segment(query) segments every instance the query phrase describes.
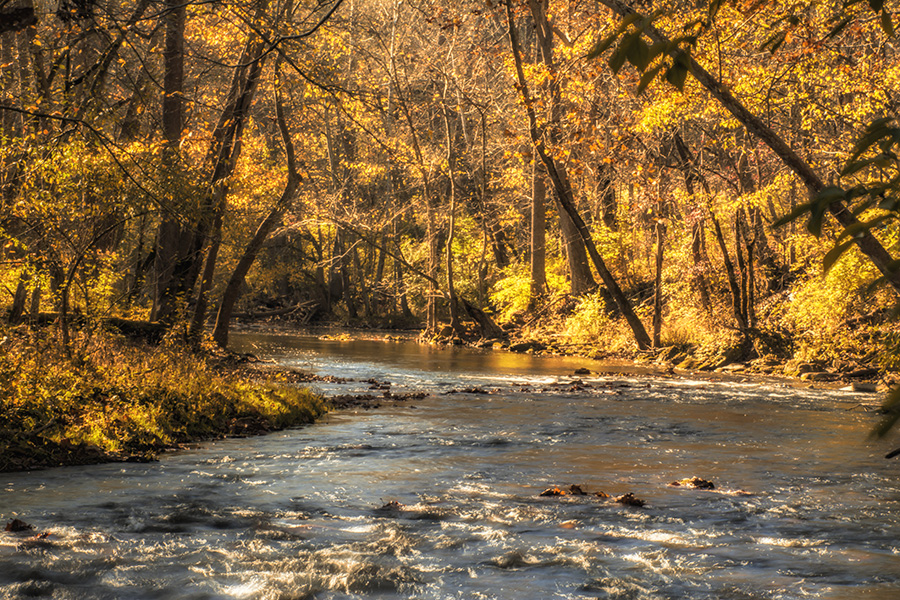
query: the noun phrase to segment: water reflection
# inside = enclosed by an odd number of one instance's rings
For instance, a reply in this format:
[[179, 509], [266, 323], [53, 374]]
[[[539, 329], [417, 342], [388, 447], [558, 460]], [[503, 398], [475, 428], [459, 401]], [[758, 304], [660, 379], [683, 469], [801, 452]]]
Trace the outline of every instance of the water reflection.
[[[361, 414], [334, 414], [315, 426], [254, 438], [225, 440], [168, 456], [151, 465], [106, 465], [0, 476], [0, 517], [20, 517], [51, 535], [41, 539], [0, 533], [0, 590], [3, 597], [114, 598], [653, 598], [895, 598], [900, 592], [900, 490], [895, 464], [880, 458], [892, 441], [866, 442], [873, 415], [846, 410], [859, 396], [761, 385], [637, 378], [626, 374], [587, 378], [573, 387], [571, 373], [585, 362], [371, 341], [347, 342], [246, 335], [243, 343], [287, 363], [359, 380], [373, 377], [434, 395]], [[631, 492], [648, 502], [643, 509], [622, 506], [596, 496], [547, 498], [537, 496], [546, 486], [574, 484], [615, 495]], [[714, 492], [672, 488], [668, 481], [699, 474], [718, 484]], [[444, 393], [474, 384], [490, 388], [491, 394]], [[341, 391], [365, 391], [366, 383], [325, 384]]]

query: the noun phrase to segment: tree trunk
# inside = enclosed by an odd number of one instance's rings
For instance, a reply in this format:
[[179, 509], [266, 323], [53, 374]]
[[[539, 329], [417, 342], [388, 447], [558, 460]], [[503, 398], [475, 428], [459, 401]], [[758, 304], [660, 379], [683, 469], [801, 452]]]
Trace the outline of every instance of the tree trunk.
[[288, 174], [284, 189], [279, 199], [258, 227], [228, 281], [217, 315], [213, 335], [214, 341], [223, 348], [227, 346], [230, 321], [233, 309], [239, 297], [245, 278], [267, 238], [278, 225], [293, 202], [301, 179], [297, 168], [295, 152], [288, 127], [286, 113], [280, 94], [279, 64], [275, 67], [276, 76], [275, 89], [276, 118], [285, 151]]
[[737, 323], [739, 328], [743, 333], [747, 328], [747, 323], [743, 316], [741, 295], [741, 291], [734, 268], [720, 224], [717, 218], [709, 207], [710, 218], [713, 224], [715, 237], [723, 256], [723, 260], [731, 293], [733, 315]]
[[38, 283], [32, 291], [29, 312], [29, 318], [32, 323], [36, 322], [37, 318], [40, 313], [41, 300], [42, 296], [42, 289], [40, 284]]
[[611, 176], [612, 170], [610, 166], [606, 164], [600, 164], [597, 168], [598, 175], [597, 175], [599, 186], [601, 191], [600, 208], [601, 218], [605, 226], [612, 231], [618, 231], [618, 221], [617, 216], [618, 204], [615, 190]]
[[704, 236], [705, 234], [702, 219], [698, 216], [691, 222], [691, 253], [693, 265], [693, 272], [691, 278], [693, 282], [693, 288], [697, 290], [700, 296], [701, 304], [704, 310], [709, 313], [712, 308], [708, 285], [704, 274], [706, 270], [707, 261], [704, 249]]
[[352, 320], [358, 319], [358, 312], [349, 271], [349, 254], [352, 250], [348, 249], [341, 253], [339, 260], [339, 273], [343, 295], [343, 299], [348, 311], [348, 317]]
[[[549, 0], [528, 0], [535, 28], [536, 40], [540, 58], [550, 75], [549, 80], [544, 86], [548, 94], [549, 118], [546, 128], [547, 137], [553, 146], [559, 146], [562, 141], [560, 125], [561, 113], [561, 92], [553, 56], [553, 33], [547, 17]], [[593, 278], [585, 249], [585, 244], [574, 221], [563, 206], [558, 201], [557, 206], [560, 229], [566, 253], [570, 276], [571, 291], [573, 295], [580, 296], [591, 292], [596, 289], [597, 285]], [[557, 171], [568, 186], [568, 176], [563, 165], [555, 162]]]
[[[186, 22], [186, 5], [178, 0], [166, 0], [165, 27], [165, 46], [163, 55], [164, 69], [162, 109], [162, 128], [166, 140], [167, 164], [177, 163], [183, 128], [184, 46], [184, 34]], [[159, 226], [155, 246], [153, 272], [152, 301], [150, 321], [170, 321], [175, 310], [176, 298], [169, 292], [176, 263], [181, 253], [187, 236], [177, 215], [166, 210]]]
[[546, 186], [543, 173], [543, 166], [535, 155], [532, 166], [532, 193], [531, 216], [530, 258], [531, 292], [533, 305], [547, 291], [546, 273], [546, 247], [545, 243], [546, 221], [545, 212]]
[[363, 306], [364, 314], [368, 316], [374, 316], [370, 299], [370, 289], [365, 276], [365, 271], [362, 267], [362, 262], [359, 255], [359, 249], [355, 243], [351, 252], [352, 261], [359, 285], [359, 295]]
[[18, 324], [21, 320], [25, 311], [27, 296], [27, 283], [32, 278], [24, 270], [20, 275], [14, 295], [12, 304], [8, 318], [10, 324]]
[[560, 200], [557, 191], [557, 209], [561, 235], [566, 255], [568, 268], [570, 276], [570, 291], [575, 296], [581, 296], [593, 292], [598, 287], [591, 273], [584, 242], [576, 224]]
[[661, 215], [658, 215], [655, 226], [656, 247], [655, 270], [654, 308], [652, 328], [653, 326], [653, 343], [654, 347], [660, 347], [661, 343], [661, 333], [663, 302], [662, 289], [662, 278], [664, 251], [664, 240], [666, 228]]
[[740, 322], [744, 322], [745, 326], [749, 326], [748, 289], [749, 280], [747, 262], [745, 258], [744, 251], [745, 247], [743, 243], [741, 215], [742, 209], [737, 209], [735, 213], [733, 224], [735, 250], [735, 254], [740, 280], [740, 299], [739, 308], [741, 316]]
[[454, 332], [461, 337], [466, 334], [459, 317], [458, 301], [455, 289], [453, 262], [453, 244], [455, 236], [456, 204], [456, 183], [455, 179], [456, 161], [456, 154], [454, 150], [454, 132], [451, 127], [449, 110], [446, 104], [446, 88], [450, 86], [448, 81], [445, 90], [445, 100], [442, 107], [445, 127], [446, 143], [446, 150], [448, 165], [448, 174], [450, 190], [450, 203], [448, 221], [448, 231], [446, 243], [446, 272], [447, 290], [450, 318], [450, 325]]
[[535, 149], [547, 169], [560, 203], [574, 222], [593, 263], [632, 331], [639, 349], [647, 349], [651, 344], [651, 339], [618, 284], [609, 271], [592, 240], [589, 230], [577, 211], [571, 195], [571, 190], [564, 172], [558, 171], [556, 162], [546, 151], [538, 126], [532, 100], [524, 74], [511, 4], [507, 3], [508, 34], [515, 65], [519, 90], [524, 103], [529, 123], [529, 132]]

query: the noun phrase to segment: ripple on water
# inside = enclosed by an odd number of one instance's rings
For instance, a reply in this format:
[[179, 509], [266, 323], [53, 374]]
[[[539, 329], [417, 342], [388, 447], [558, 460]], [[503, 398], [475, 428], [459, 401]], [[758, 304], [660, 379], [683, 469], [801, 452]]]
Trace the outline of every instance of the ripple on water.
[[[462, 393], [424, 398], [415, 412], [400, 406], [350, 416], [334, 415], [316, 426], [246, 440], [227, 440], [166, 456], [155, 465], [121, 465], [9, 475], [0, 493], [0, 506], [51, 535], [35, 541], [0, 531], [0, 596], [46, 595], [61, 598], [170, 598], [463, 599], [777, 599], [814, 598], [894, 600], [899, 592], [900, 486], [893, 463], [887, 464], [877, 443], [863, 441], [874, 416], [845, 412], [846, 396], [762, 385], [612, 377], [575, 380], [548, 371], [532, 356], [520, 371], [485, 372], [480, 354], [463, 368], [424, 375], [412, 367], [342, 359], [350, 372], [369, 377], [389, 373], [390, 381], [433, 391], [491, 386], [491, 395]], [[642, 510], [590, 497], [541, 498], [537, 494], [548, 486], [577, 484], [616, 495], [631, 492], [649, 502]], [[667, 482], [696, 475], [716, 481], [713, 492], [666, 487]], [[337, 363], [320, 354], [315, 363], [327, 371]]]

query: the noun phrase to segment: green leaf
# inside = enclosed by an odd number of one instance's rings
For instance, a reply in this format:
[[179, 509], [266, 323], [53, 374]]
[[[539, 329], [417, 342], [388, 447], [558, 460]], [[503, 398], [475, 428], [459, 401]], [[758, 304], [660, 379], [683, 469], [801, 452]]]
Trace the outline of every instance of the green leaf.
[[878, 207], [881, 209], [896, 212], [900, 211], [900, 201], [897, 197], [891, 196], [886, 196], [879, 201]]
[[797, 219], [803, 215], [811, 211], [812, 207], [812, 203], [804, 203], [797, 206], [788, 214], [781, 217], [772, 223], [772, 227], [780, 227]]
[[887, 36], [893, 37], [895, 33], [891, 15], [887, 10], [882, 10], [881, 17], [881, 24], [883, 29]]
[[814, 203], [812, 207], [810, 218], [807, 224], [808, 231], [813, 235], [817, 237], [821, 237], [824, 216], [827, 206], [825, 203]]
[[648, 60], [648, 64], [654, 60], [659, 56], [669, 51], [669, 45], [661, 42], [657, 42], [650, 46]]
[[855, 146], [848, 163], [856, 160], [862, 154], [885, 137], [893, 135], [895, 129], [888, 126], [893, 120], [893, 118], [887, 117], [883, 117], [871, 122], [866, 128], [863, 134]]
[[811, 213], [807, 228], [810, 232], [817, 237], [821, 236], [822, 228], [822, 224], [826, 210], [831, 203], [845, 199], [845, 190], [835, 186], [828, 186], [818, 193], [811, 204]]
[[845, 229], [847, 235], [853, 236], [854, 238], [859, 236], [864, 232], [869, 232], [879, 227], [887, 221], [892, 220], [894, 216], [887, 214], [883, 214], [868, 221], [857, 223]]
[[618, 74], [626, 59], [626, 51], [623, 47], [624, 39], [622, 44], [620, 43], [610, 57], [609, 62], [610, 67], [614, 73]]
[[625, 16], [620, 24], [618, 28], [618, 33], [621, 33], [625, 31], [629, 25], [643, 18], [640, 13], [635, 12]]
[[835, 186], [827, 186], [817, 193], [814, 199], [814, 203], [819, 204], [829, 204], [833, 202], [843, 200], [846, 196], [846, 192], [842, 188]]
[[883, 165], [885, 162], [885, 157], [881, 155], [875, 157], [857, 161], [849, 162], [845, 165], [841, 172], [841, 177], [846, 177], [854, 174], [874, 164], [879, 164]]
[[618, 38], [618, 32], [616, 32], [599, 40], [592, 50], [587, 55], [587, 59], [594, 59], [606, 51]]
[[688, 70], [686, 65], [679, 61], [675, 61], [666, 71], [665, 76], [668, 82], [681, 91], [682, 91], [685, 83]]
[[650, 49], [648, 45], [640, 36], [636, 36], [634, 40], [630, 43], [626, 52], [628, 61], [640, 71], [645, 71], [649, 63]]
[[649, 70], [645, 71], [641, 77], [638, 85], [636, 91], [636, 95], [640, 95], [653, 80], [659, 72], [663, 67], [664, 65], [660, 64]]
[[852, 239], [835, 246], [826, 254], [823, 260], [823, 270], [827, 273], [845, 251], [849, 249], [854, 243]]

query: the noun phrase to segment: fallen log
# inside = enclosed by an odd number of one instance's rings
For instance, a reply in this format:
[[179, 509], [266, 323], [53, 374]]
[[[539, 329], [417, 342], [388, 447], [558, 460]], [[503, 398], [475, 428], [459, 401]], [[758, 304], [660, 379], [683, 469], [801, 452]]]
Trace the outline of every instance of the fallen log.
[[253, 311], [241, 313], [233, 313], [231, 317], [238, 319], [259, 319], [271, 317], [288, 315], [303, 310], [315, 308], [318, 303], [313, 300], [286, 307], [264, 311]]

